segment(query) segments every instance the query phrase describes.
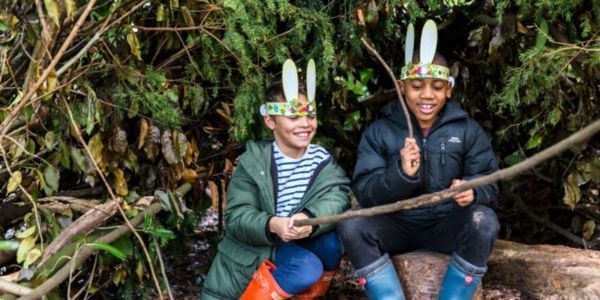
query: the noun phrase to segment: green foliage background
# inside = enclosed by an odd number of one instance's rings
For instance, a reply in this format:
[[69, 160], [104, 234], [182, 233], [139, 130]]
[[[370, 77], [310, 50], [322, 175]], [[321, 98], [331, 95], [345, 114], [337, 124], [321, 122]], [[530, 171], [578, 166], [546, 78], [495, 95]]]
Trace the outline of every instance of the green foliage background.
[[[208, 182], [222, 179], [226, 159], [233, 160], [245, 140], [266, 136], [257, 112], [267, 85], [279, 78], [282, 62], [291, 57], [301, 69], [311, 57], [317, 62], [320, 133], [316, 140], [328, 147], [351, 175], [361, 130], [377, 117], [377, 99], [390, 94], [391, 81], [381, 66], [360, 44], [359, 38], [365, 34], [398, 74], [403, 62], [404, 31], [410, 21], [419, 29], [428, 17], [439, 23], [439, 51], [448, 58], [458, 83], [453, 98], [484, 126], [490, 136], [502, 167], [509, 166], [568, 136], [600, 116], [600, 37], [600, 2], [587, 0], [532, 1], [516, 0], [466, 1], [462, 0], [388, 1], [187, 0], [149, 1], [112, 26], [80, 57], [75, 56], [108, 19], [111, 23], [142, 1], [99, 1], [55, 70], [74, 58], [76, 62], [58, 77], [54, 72], [37, 93], [40, 98], [20, 112], [17, 120], [0, 142], [0, 198], [29, 205], [58, 192], [102, 185], [81, 144], [76, 140], [64, 102], [68, 103], [86, 142], [117, 194], [133, 202], [141, 195], [151, 195], [156, 190], [172, 189], [185, 181], [194, 183], [196, 196], [200, 198]], [[505, 182], [501, 213], [516, 210], [515, 193], [543, 216], [598, 246], [600, 215], [593, 210], [599, 206], [600, 158], [598, 140], [592, 140], [512, 181]], [[0, 1], [0, 122], [5, 119], [50, 61], [48, 54], [55, 54], [88, 1], [46, 0], [37, 8], [34, 1]], [[504, 218], [503, 238], [537, 242], [558, 241], [570, 245], [574, 242], [544, 230], [543, 226], [513, 217]], [[77, 219], [78, 212], [44, 210], [40, 221], [54, 229], [46, 232], [45, 244], [58, 235], [61, 229], [55, 218]], [[3, 229], [17, 222], [36, 223], [20, 215], [0, 225]], [[166, 226], [184, 231], [183, 222], [170, 216]], [[360, 26], [355, 18], [358, 8], [365, 12], [366, 28]], [[40, 43], [45, 32], [52, 33], [47, 45]], [[567, 211], [549, 209], [556, 205], [572, 209]], [[197, 203], [188, 198], [188, 204], [197, 209]]]

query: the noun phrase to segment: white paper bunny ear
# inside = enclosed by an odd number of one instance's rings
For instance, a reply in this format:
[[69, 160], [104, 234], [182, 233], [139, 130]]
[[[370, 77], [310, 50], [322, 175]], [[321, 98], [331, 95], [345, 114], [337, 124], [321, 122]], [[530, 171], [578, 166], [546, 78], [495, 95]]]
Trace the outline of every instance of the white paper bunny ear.
[[432, 20], [428, 20], [425, 24], [423, 28], [421, 36], [420, 49], [420, 63], [425, 64], [429, 64], [433, 61], [436, 49], [438, 36], [437, 33], [437, 28], [435, 22]]
[[414, 27], [412, 23], [408, 25], [406, 36], [405, 45], [405, 65], [409, 65], [412, 61], [413, 54], [414, 48]]
[[297, 69], [294, 63], [290, 58], [284, 62], [282, 74], [282, 80], [284, 92], [285, 97], [287, 101], [291, 101], [294, 99], [298, 99], [298, 78]]
[[313, 59], [310, 59], [307, 66], [306, 76], [307, 98], [308, 101], [312, 101], [315, 99], [316, 87], [316, 68], [315, 63]]

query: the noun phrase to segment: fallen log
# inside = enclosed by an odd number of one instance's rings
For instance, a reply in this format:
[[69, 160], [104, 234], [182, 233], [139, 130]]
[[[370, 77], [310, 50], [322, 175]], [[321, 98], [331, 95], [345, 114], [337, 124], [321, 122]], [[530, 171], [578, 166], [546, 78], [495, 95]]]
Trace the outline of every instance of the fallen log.
[[[483, 279], [483, 288], [489, 282], [497, 282], [505, 287], [519, 291], [525, 298], [544, 299], [600, 299], [600, 251], [579, 249], [562, 246], [546, 245], [527, 245], [508, 241], [498, 240], [488, 263], [488, 271]], [[436, 299], [449, 259], [448, 255], [436, 253], [416, 251], [399, 255], [392, 257], [405, 292], [407, 299]], [[484, 299], [478, 290], [475, 299]]]

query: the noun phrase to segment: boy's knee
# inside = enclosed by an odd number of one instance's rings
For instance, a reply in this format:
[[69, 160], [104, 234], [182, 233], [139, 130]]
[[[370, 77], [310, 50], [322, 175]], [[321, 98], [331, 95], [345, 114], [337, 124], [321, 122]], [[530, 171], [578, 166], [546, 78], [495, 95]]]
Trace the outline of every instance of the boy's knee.
[[343, 254], [343, 247], [338, 234], [334, 231], [324, 234], [322, 241], [320, 253], [324, 269], [329, 271], [337, 268], [342, 258]]
[[480, 236], [484, 239], [495, 239], [500, 228], [499, 222], [495, 213], [492, 209], [486, 206], [476, 205], [473, 209], [471, 214], [470, 225], [473, 230]]
[[361, 232], [361, 228], [364, 229], [364, 222], [365, 218], [352, 218], [343, 221], [337, 225], [337, 231], [342, 241], [346, 240], [351, 239]]

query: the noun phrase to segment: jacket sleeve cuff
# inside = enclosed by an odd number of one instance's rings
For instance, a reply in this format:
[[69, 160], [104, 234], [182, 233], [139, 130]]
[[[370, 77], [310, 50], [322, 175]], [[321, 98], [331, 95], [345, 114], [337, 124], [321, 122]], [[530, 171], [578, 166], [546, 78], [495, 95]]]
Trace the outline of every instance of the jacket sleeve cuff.
[[269, 224], [270, 220], [275, 216], [269, 216], [265, 224], [265, 232], [266, 236], [269, 241], [269, 242], [274, 243], [278, 241], [279, 239], [279, 237], [275, 234], [271, 232], [270, 233]]
[[[389, 178], [389, 182], [394, 183], [399, 183], [401, 182], [410, 184], [414, 184], [418, 183], [420, 169], [414, 176], [409, 176], [404, 173], [401, 166], [401, 160], [398, 158], [393, 158], [393, 161], [389, 165], [386, 172], [387, 178]], [[394, 184], [396, 186], [400, 186], [395, 184]]]

